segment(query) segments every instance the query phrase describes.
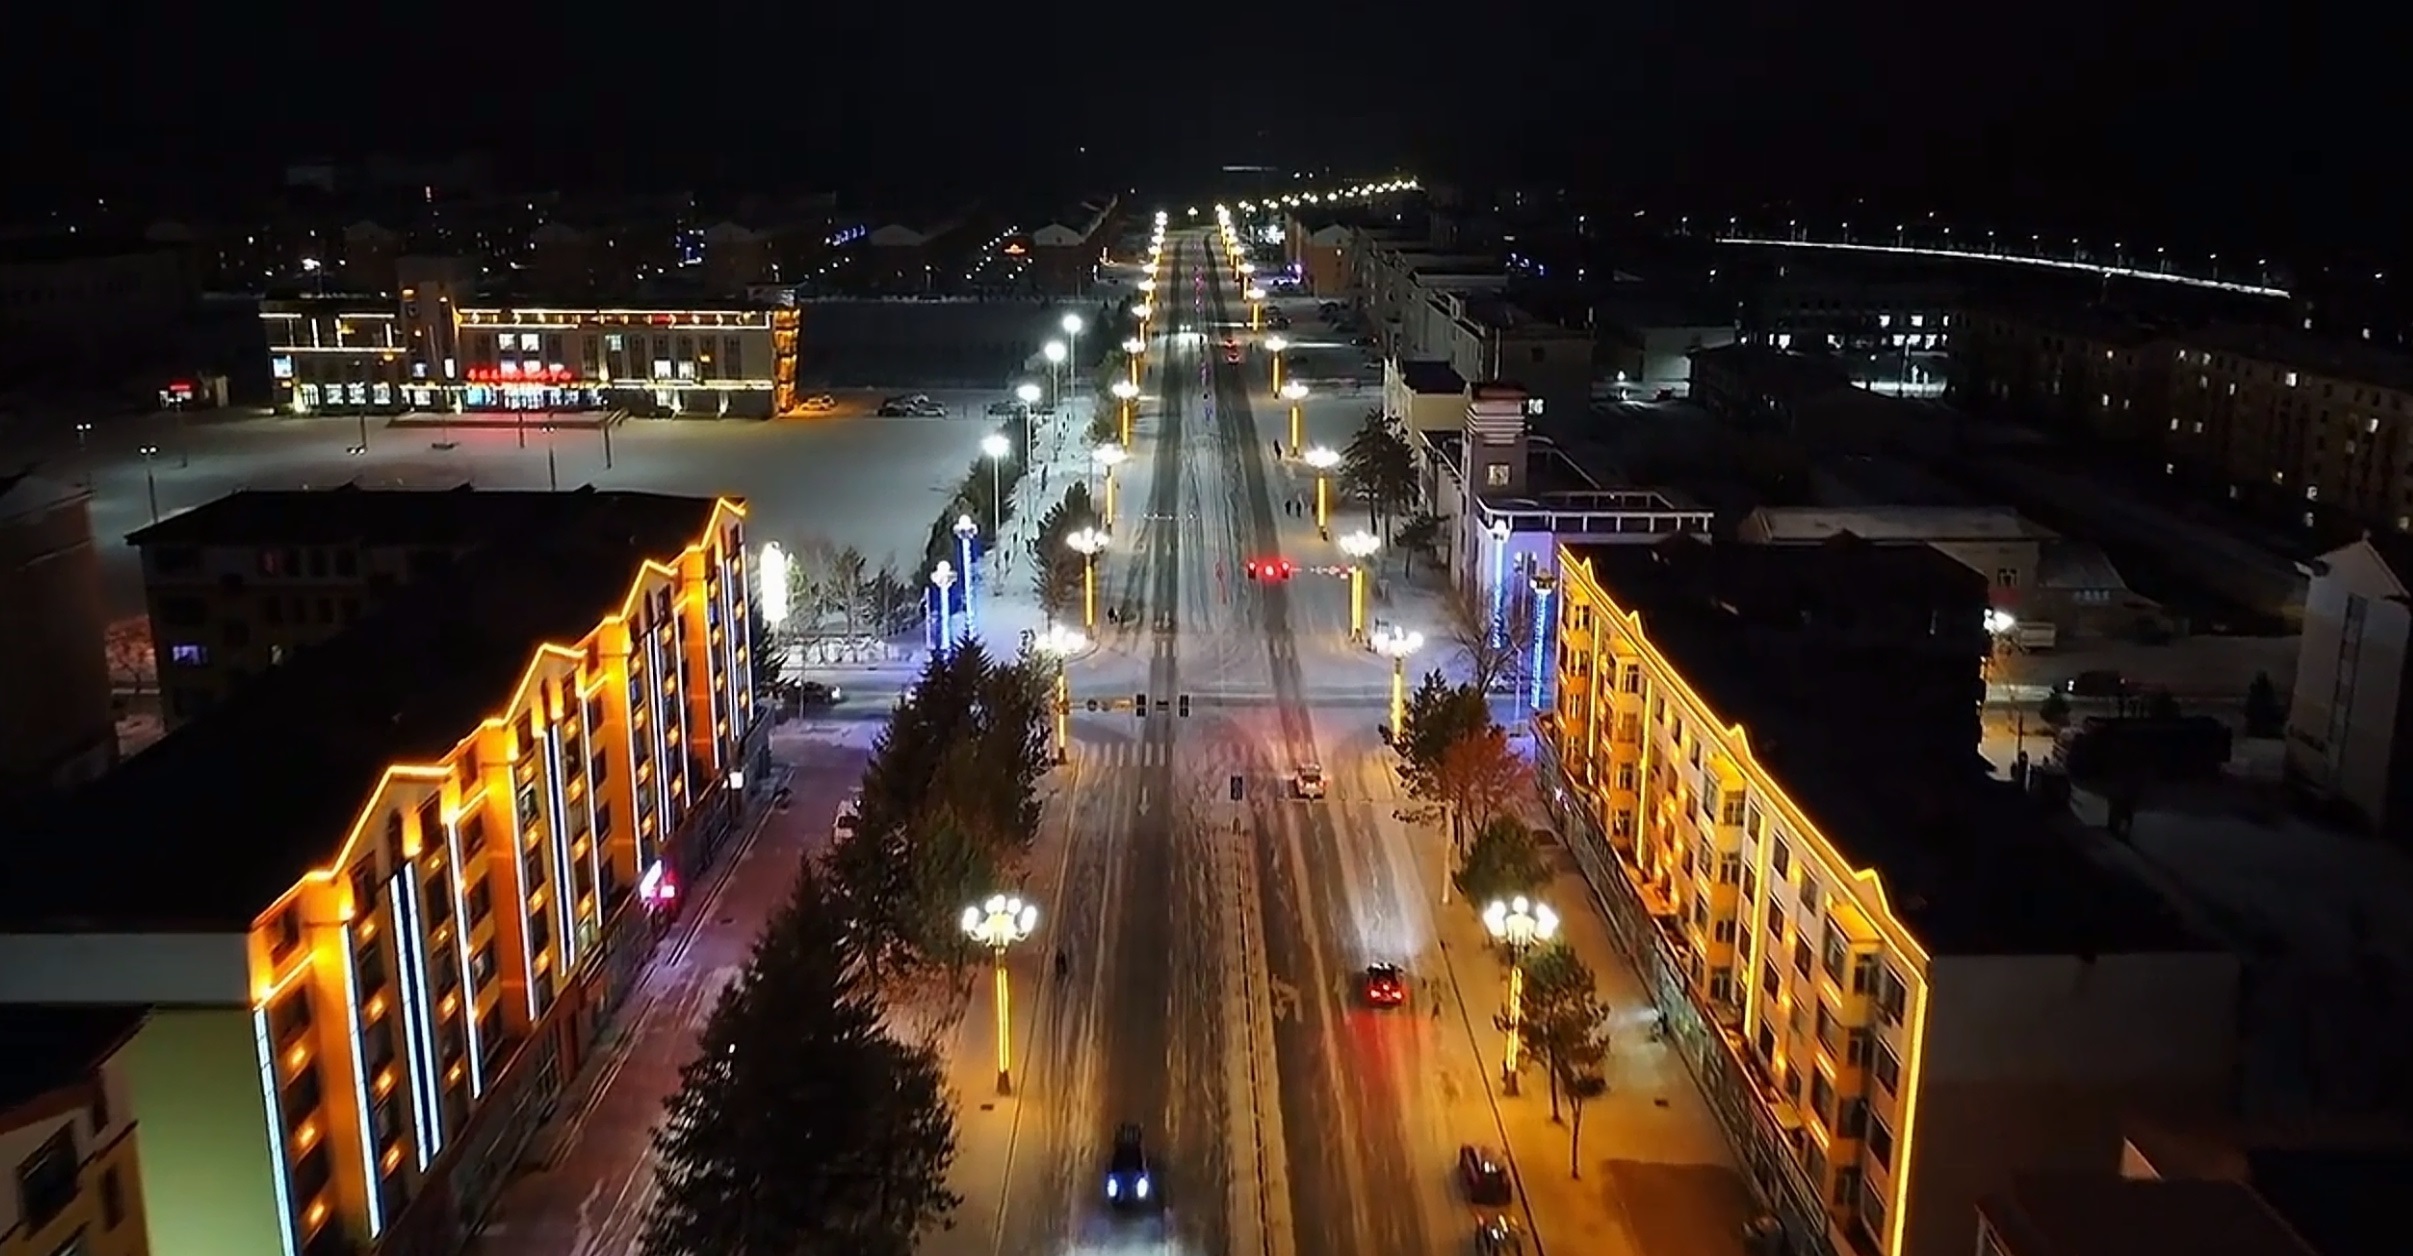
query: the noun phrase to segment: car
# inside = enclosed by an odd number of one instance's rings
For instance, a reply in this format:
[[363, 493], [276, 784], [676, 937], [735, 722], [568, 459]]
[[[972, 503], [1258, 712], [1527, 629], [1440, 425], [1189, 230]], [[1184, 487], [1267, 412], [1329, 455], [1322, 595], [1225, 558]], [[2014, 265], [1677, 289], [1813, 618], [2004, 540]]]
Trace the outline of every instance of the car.
[[994, 417], [1020, 417], [1023, 411], [1023, 404], [1013, 400], [1001, 400], [990, 404], [985, 411], [988, 415]]
[[1117, 1128], [1103, 1188], [1109, 1204], [1121, 1210], [1154, 1206], [1158, 1200], [1157, 1186], [1153, 1179], [1141, 1127], [1135, 1123], [1125, 1123]]
[[1505, 1206], [1514, 1203], [1514, 1186], [1503, 1157], [1491, 1148], [1468, 1144], [1460, 1148], [1458, 1159], [1459, 1176], [1471, 1203], [1486, 1206]]
[[860, 794], [854, 794], [842, 800], [838, 807], [833, 823], [833, 837], [839, 841], [853, 837], [858, 825], [860, 814]]
[[1513, 1220], [1504, 1216], [1496, 1216], [1483, 1219], [1478, 1225], [1475, 1237], [1475, 1246], [1478, 1256], [1522, 1256], [1526, 1249], [1522, 1232]]
[[815, 681], [805, 681], [797, 686], [798, 704], [803, 707], [810, 707], [834, 705], [843, 700], [843, 690], [838, 686]]
[[805, 397], [799, 404], [801, 410], [810, 413], [825, 413], [835, 409], [838, 404], [833, 394], [823, 393]]
[[909, 406], [898, 402], [884, 402], [877, 409], [876, 413], [878, 417], [917, 417]]
[[907, 408], [910, 417], [933, 418], [945, 418], [950, 416], [950, 411], [945, 405], [934, 402], [911, 404]]
[[1320, 800], [1326, 796], [1327, 786], [1326, 779], [1319, 764], [1303, 764], [1294, 772], [1292, 780], [1294, 794], [1301, 799]]
[[2119, 697], [2129, 692], [2130, 684], [2117, 669], [2089, 669], [2069, 678], [2063, 682], [2062, 690], [2069, 696], [2084, 698], [2100, 698]]
[[1361, 976], [1360, 989], [1362, 998], [1370, 1007], [1398, 1007], [1404, 1004], [1406, 992], [1405, 975], [1400, 965], [1384, 962], [1367, 965]]

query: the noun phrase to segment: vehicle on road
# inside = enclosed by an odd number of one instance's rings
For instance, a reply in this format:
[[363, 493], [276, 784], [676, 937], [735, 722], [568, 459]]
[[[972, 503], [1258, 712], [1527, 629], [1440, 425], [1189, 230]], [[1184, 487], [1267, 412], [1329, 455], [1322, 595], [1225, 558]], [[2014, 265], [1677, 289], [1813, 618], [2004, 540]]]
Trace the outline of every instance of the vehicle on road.
[[2108, 698], [2121, 696], [2129, 692], [2130, 687], [2122, 673], [2115, 669], [2089, 669], [2067, 679], [2063, 685], [2064, 692], [2070, 696], [2084, 698]]
[[1224, 355], [1228, 363], [1237, 364], [1242, 361], [1242, 350], [1236, 341], [1226, 340], [1223, 344]]
[[1156, 1205], [1158, 1201], [1141, 1127], [1135, 1123], [1125, 1123], [1117, 1128], [1104, 1187], [1107, 1200], [1116, 1208], [1131, 1209]]
[[833, 825], [833, 837], [838, 840], [850, 839], [855, 833], [859, 823], [860, 794], [848, 796], [839, 804]]
[[1514, 1187], [1502, 1157], [1490, 1148], [1470, 1144], [1461, 1146], [1458, 1159], [1459, 1174], [1470, 1203], [1486, 1206], [1506, 1206], [1514, 1202]]
[[808, 413], [826, 413], [835, 409], [837, 405], [837, 401], [833, 394], [821, 393], [803, 398], [799, 404], [800, 409]]
[[1367, 966], [1362, 973], [1360, 985], [1361, 996], [1366, 1004], [1375, 1007], [1395, 1008], [1404, 1004], [1406, 992], [1404, 972], [1399, 965], [1390, 963], [1375, 963]]
[[799, 706], [808, 708], [834, 705], [843, 700], [843, 690], [839, 686], [815, 681], [805, 681], [798, 685], [797, 692]]
[[1522, 1232], [1513, 1220], [1502, 1215], [1484, 1219], [1478, 1225], [1475, 1238], [1475, 1246], [1478, 1256], [1522, 1256], [1526, 1249]]
[[985, 411], [988, 415], [994, 417], [1020, 417], [1024, 408], [1021, 402], [1010, 400], [1001, 400], [990, 404]]
[[1291, 781], [1295, 797], [1310, 800], [1320, 800], [1325, 798], [1327, 790], [1326, 778], [1319, 764], [1303, 764], [1295, 770]]

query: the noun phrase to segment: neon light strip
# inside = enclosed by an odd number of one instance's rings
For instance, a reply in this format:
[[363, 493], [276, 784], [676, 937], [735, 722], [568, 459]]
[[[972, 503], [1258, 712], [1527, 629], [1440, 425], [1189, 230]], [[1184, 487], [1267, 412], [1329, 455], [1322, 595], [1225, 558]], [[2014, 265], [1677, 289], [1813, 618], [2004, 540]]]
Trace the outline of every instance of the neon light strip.
[[1825, 241], [1774, 239], [1734, 236], [1713, 238], [1716, 244], [1786, 247], [2004, 263], [2119, 278], [2154, 281], [2282, 300], [2290, 299], [2292, 293], [2283, 288], [2196, 277], [2169, 272], [2144, 270], [2129, 266], [2093, 264], [2073, 260], [1961, 249], [1891, 246]]
[[[600, 934], [604, 905], [602, 899], [602, 878], [600, 852], [602, 837], [597, 830], [595, 797], [598, 787], [590, 771], [584, 797], [590, 880], [595, 901], [594, 916]], [[583, 759], [589, 757], [586, 751], [593, 743], [593, 729], [583, 718], [580, 725], [584, 733], [578, 749]]]
[[[644, 835], [637, 810], [639, 801], [638, 769], [635, 751], [636, 731], [635, 727], [636, 703], [626, 692], [626, 682], [631, 679], [624, 661], [621, 692], [615, 697], [626, 701], [623, 707], [624, 750], [627, 767], [627, 779], [630, 783], [630, 813], [626, 818], [635, 839], [633, 845], [638, 853], [638, 867], [643, 868], [658, 860], [659, 844]], [[637, 684], [641, 689], [644, 682], [640, 679]]]
[[535, 955], [529, 939], [529, 889], [525, 877], [526, 855], [519, 829], [516, 774], [513, 775], [513, 794], [509, 806], [513, 821], [511, 843], [514, 860], [511, 875], [514, 881], [517, 916], [515, 924], [523, 959], [522, 976], [526, 1009], [530, 1025], [534, 1025], [537, 1019], [534, 982], [535, 971]]
[[662, 700], [662, 652], [659, 648], [658, 624], [646, 634], [649, 681], [646, 687], [646, 698], [656, 771], [653, 786], [655, 794], [655, 815], [657, 835], [668, 838], [670, 795], [668, 785], [667, 743], [664, 732], [667, 708]]
[[414, 1148], [419, 1168], [424, 1171], [444, 1140], [431, 1034], [426, 985], [426, 956], [416, 871], [406, 864], [395, 877], [401, 891], [395, 897], [399, 937], [405, 941], [396, 947], [401, 963], [406, 997], [403, 1006], [407, 1041], [412, 1059], [412, 1095], [417, 1134]]
[[461, 861], [456, 821], [448, 818], [444, 823], [454, 905], [455, 947], [460, 967], [462, 998], [461, 1014], [465, 1028], [473, 1099], [483, 1098], [483, 1049], [477, 1015], [478, 993], [469, 947], [469, 934], [472, 927], [466, 915], [465, 885], [466, 873]]
[[276, 1056], [270, 1038], [265, 1007], [255, 1007], [252, 1013], [256, 1054], [260, 1062], [260, 1079], [266, 1119], [282, 1256], [299, 1256], [293, 1218], [296, 1202], [292, 1199]]
[[364, 1194], [372, 1240], [382, 1232], [382, 1175], [379, 1170], [375, 1131], [371, 1121], [371, 1109], [365, 1065], [353, 926], [346, 922], [341, 931], [346, 1018], [351, 1054], [351, 1071], [354, 1084], [362, 1159], [366, 1177]]
[[577, 940], [576, 895], [566, 832], [567, 801], [564, 792], [558, 727], [548, 717], [545, 740], [545, 765], [548, 808], [546, 842], [552, 859], [555, 880], [554, 907], [560, 938], [558, 945], [562, 957], [561, 972], [565, 975], [575, 967], [580, 957]]

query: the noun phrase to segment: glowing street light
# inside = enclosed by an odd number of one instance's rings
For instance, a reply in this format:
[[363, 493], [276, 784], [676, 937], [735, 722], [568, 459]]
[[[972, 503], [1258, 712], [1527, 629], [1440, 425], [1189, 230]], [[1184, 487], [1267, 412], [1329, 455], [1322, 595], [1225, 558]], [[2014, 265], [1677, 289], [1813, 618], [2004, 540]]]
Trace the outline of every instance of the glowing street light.
[[764, 623], [775, 632], [783, 626], [790, 615], [792, 567], [789, 557], [776, 541], [764, 544], [756, 567], [763, 594], [762, 611]]
[[1518, 896], [1504, 902], [1495, 900], [1485, 908], [1482, 918], [1487, 930], [1508, 949], [1510, 966], [1509, 1000], [1505, 1026], [1506, 1039], [1503, 1058], [1503, 1090], [1510, 1095], [1517, 1095], [1523, 982], [1522, 959], [1533, 945], [1556, 936], [1559, 919], [1549, 906]]
[[1366, 584], [1366, 561], [1380, 548], [1381, 542], [1371, 532], [1361, 529], [1338, 538], [1339, 547], [1353, 561], [1350, 570], [1350, 634], [1352, 640], [1359, 639], [1365, 630]]
[[1061, 405], [1064, 389], [1062, 375], [1069, 353], [1067, 345], [1062, 340], [1049, 340], [1043, 345], [1042, 354], [1049, 367], [1051, 405]]
[[1295, 453], [1303, 447], [1302, 402], [1309, 394], [1308, 385], [1295, 380], [1278, 388], [1278, 395], [1289, 402], [1290, 438], [1289, 448]]
[[1115, 469], [1129, 458], [1128, 450], [1117, 444], [1103, 444], [1092, 450], [1093, 461], [1102, 469], [1104, 482], [1104, 501], [1103, 522], [1106, 529], [1111, 530], [1114, 525], [1116, 509], [1116, 492]]
[[1067, 762], [1069, 755], [1069, 722], [1070, 704], [1067, 665], [1070, 657], [1088, 648], [1090, 639], [1083, 633], [1051, 622], [1034, 640], [1034, 649], [1043, 656], [1053, 659], [1056, 665], [1056, 688], [1054, 711], [1055, 756], [1058, 763]]
[[1153, 312], [1153, 307], [1149, 303], [1143, 302], [1136, 305], [1133, 310], [1134, 317], [1140, 322], [1144, 334], [1147, 322], [1151, 319]]
[[993, 432], [983, 439], [981, 449], [991, 464], [992, 474], [992, 487], [990, 531], [993, 543], [1001, 535], [1001, 463], [1012, 451], [1012, 441], [1001, 432]]
[[[1146, 341], [1139, 336], [1135, 335], [1125, 339], [1121, 344], [1126, 356], [1129, 382], [1135, 390], [1139, 387], [1142, 361], [1146, 348]], [[1124, 440], [1128, 443], [1127, 435]]]
[[1081, 380], [1078, 365], [1078, 340], [1086, 325], [1081, 316], [1075, 313], [1066, 313], [1059, 323], [1068, 341], [1067, 359], [1076, 365], [1067, 366], [1068, 390], [1076, 399], [1079, 395]]
[[1265, 338], [1264, 346], [1272, 357], [1271, 385], [1274, 391], [1280, 393], [1282, 386], [1282, 355], [1290, 346], [1289, 342], [1283, 337], [1276, 335]]
[[973, 632], [973, 615], [972, 582], [973, 570], [972, 547], [980, 529], [968, 513], [961, 513], [951, 529], [959, 544], [960, 569], [965, 582], [964, 617], [966, 634]]
[[938, 610], [936, 651], [943, 654], [952, 644], [952, 612], [949, 590], [956, 581], [957, 573], [949, 562], [943, 559], [937, 562], [929, 577], [935, 591]]
[[1328, 447], [1317, 446], [1306, 451], [1302, 459], [1317, 472], [1315, 521], [1320, 534], [1327, 527], [1328, 511], [1328, 474], [1342, 462], [1342, 455]]
[[1109, 534], [1097, 528], [1085, 527], [1067, 537], [1067, 544], [1084, 557], [1083, 580], [1084, 628], [1094, 632], [1096, 621], [1095, 574], [1095, 557], [1109, 546]]
[[1037, 908], [1015, 896], [994, 895], [981, 905], [965, 907], [959, 924], [968, 937], [991, 950], [993, 960], [997, 1078], [997, 1094], [1011, 1095], [1010, 998], [1008, 972], [1005, 959], [1008, 949], [1034, 932], [1038, 918]]
[[151, 523], [156, 524], [160, 518], [159, 500], [155, 475], [155, 460], [161, 451], [156, 445], [146, 444], [137, 449], [143, 461]]
[[1244, 296], [1250, 303], [1250, 328], [1252, 332], [1261, 330], [1263, 303], [1267, 295], [1264, 289], [1252, 284], [1245, 289]]
[[1371, 642], [1376, 652], [1391, 658], [1393, 665], [1391, 697], [1390, 727], [1395, 740], [1404, 735], [1406, 692], [1404, 680], [1405, 661], [1423, 647], [1424, 639], [1421, 634], [1394, 625], [1386, 630], [1373, 634]]

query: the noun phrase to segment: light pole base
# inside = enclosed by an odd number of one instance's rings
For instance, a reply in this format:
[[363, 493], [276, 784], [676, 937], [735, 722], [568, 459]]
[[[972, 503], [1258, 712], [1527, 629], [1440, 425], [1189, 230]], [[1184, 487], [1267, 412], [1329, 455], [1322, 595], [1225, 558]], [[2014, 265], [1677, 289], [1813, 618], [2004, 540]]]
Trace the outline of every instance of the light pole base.
[[1010, 1096], [1013, 1092], [1010, 1071], [1000, 1070], [997, 1076], [997, 1094], [1001, 1096]]
[[1502, 1072], [1502, 1084], [1503, 1094], [1509, 1097], [1515, 1097], [1520, 1094], [1519, 1075], [1517, 1071], [1504, 1066]]

